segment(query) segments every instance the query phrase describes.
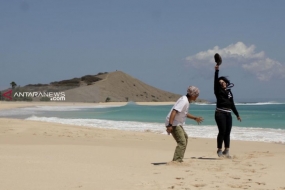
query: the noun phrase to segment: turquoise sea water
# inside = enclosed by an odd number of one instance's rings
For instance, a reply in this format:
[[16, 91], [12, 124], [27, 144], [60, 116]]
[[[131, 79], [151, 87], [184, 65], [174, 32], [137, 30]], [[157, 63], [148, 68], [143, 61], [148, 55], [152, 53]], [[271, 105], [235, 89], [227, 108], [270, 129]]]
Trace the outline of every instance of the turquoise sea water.
[[[99, 119], [119, 121], [130, 121], [147, 122], [164, 123], [165, 118], [172, 106], [173, 105], [150, 106], [142, 105], [138, 105], [131, 103], [124, 106], [116, 107], [94, 108], [88, 108], [72, 111], [48, 112], [44, 113], [45, 116], [54, 117], [66, 118], [89, 119]], [[285, 104], [237, 104], [236, 106], [242, 119], [242, 123], [236, 120], [236, 116], [232, 113], [234, 126], [247, 127], [269, 128], [280, 129], [285, 129]], [[197, 104], [191, 104], [189, 111], [192, 114], [196, 116], [202, 116], [204, 119], [203, 125], [215, 125], [214, 114], [215, 109], [215, 105]], [[194, 120], [187, 120], [186, 123], [195, 124]]]
[[[165, 125], [164, 127], [165, 118], [172, 106], [173, 105], [159, 105], [155, 106], [143, 105], [138, 105], [134, 103], [128, 103], [127, 105], [121, 106], [105, 107], [107, 106], [77, 107], [79, 106], [65, 107], [43, 106], [27, 108], [20, 108], [7, 111], [0, 111], [0, 117], [14, 117], [23, 119], [44, 121], [85, 126], [116, 129], [123, 130], [150, 131], [165, 134]], [[236, 106], [242, 119], [242, 123], [238, 121], [232, 112], [233, 122], [232, 138], [239, 140], [250, 140], [257, 141], [278, 142], [285, 143], [285, 103], [236, 103]], [[189, 135], [195, 137], [216, 138], [217, 132], [216, 124], [214, 118], [215, 104], [191, 104], [189, 111], [192, 115], [204, 117], [204, 121], [200, 126], [192, 120], [188, 119], [187, 118], [185, 128]]]

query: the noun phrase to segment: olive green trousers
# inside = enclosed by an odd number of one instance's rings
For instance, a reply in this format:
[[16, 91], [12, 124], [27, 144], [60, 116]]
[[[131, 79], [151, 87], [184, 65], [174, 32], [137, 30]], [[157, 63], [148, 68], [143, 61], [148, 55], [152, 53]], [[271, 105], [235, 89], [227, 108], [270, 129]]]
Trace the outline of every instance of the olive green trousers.
[[177, 143], [177, 145], [174, 154], [173, 161], [182, 162], [183, 162], [184, 154], [187, 146], [188, 140], [188, 136], [184, 130], [182, 126], [175, 126], [172, 131], [171, 133]]

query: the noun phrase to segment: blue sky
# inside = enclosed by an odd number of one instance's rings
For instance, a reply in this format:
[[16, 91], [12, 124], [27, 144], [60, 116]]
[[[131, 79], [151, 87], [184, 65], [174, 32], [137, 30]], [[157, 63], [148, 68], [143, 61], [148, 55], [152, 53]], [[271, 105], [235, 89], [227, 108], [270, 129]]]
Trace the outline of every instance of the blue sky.
[[236, 85], [232, 90], [236, 101], [285, 101], [285, 21], [285, 1], [280, 0], [270, 1], [248, 1], [244, 0], [236, 1], [216, 0], [200, 1], [180, 0], [176, 1], [164, 0], [104, 0], [100, 1], [88, 0], [51, 0], [47, 1], [29, 0], [24, 1], [10, 0], [0, 2], [0, 89], [6, 89], [12, 81], [22, 86], [29, 84], [46, 83], [102, 72], [122, 71], [148, 84], [160, 89], [184, 95], [189, 84], [200, 87], [200, 98], [214, 100], [213, 88], [214, 62], [213, 55], [218, 52], [223, 58], [220, 74], [228, 77]]

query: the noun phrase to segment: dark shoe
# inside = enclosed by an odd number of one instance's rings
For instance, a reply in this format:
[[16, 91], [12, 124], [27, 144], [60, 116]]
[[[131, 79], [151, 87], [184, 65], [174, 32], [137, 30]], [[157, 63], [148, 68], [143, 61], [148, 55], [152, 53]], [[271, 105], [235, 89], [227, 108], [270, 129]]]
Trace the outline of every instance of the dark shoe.
[[228, 156], [229, 156], [229, 151], [230, 150], [226, 149], [222, 152], [223, 155]]
[[229, 154], [229, 150], [227, 150], [229, 149], [225, 150], [221, 153], [227, 158], [231, 158], [231, 156]]
[[218, 150], [217, 153], [218, 157], [223, 157], [224, 156], [222, 150]]

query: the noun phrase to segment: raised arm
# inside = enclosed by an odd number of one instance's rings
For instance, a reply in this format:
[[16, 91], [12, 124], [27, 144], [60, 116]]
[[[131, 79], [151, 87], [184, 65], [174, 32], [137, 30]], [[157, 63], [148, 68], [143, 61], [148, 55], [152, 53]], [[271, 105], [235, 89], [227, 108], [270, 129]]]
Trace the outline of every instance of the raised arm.
[[215, 69], [214, 84], [214, 93], [216, 94], [218, 91], [219, 87], [219, 83], [218, 79], [219, 75], [219, 66], [217, 65], [216, 64]]

